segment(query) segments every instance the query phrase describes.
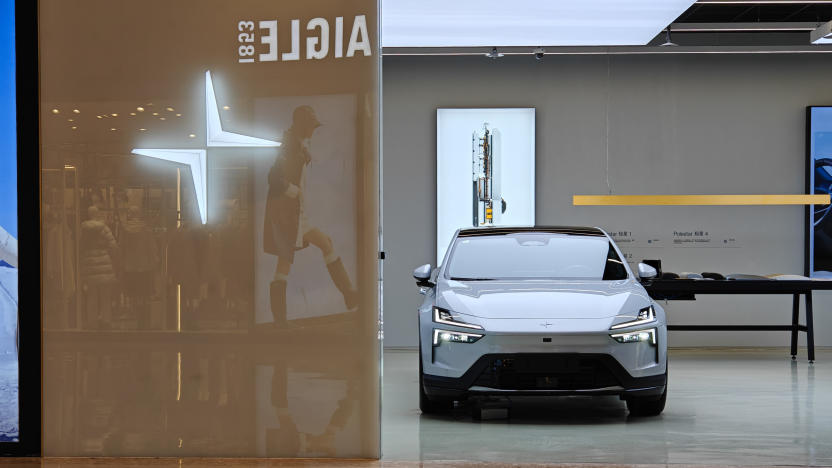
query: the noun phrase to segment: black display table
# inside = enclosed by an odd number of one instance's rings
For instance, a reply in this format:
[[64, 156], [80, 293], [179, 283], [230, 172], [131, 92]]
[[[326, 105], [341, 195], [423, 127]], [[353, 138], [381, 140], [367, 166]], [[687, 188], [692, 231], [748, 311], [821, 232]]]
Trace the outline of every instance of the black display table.
[[[719, 294], [723, 295], [736, 294], [776, 294], [793, 296], [792, 311], [792, 320], [790, 325], [668, 325], [668, 330], [689, 331], [791, 331], [791, 356], [795, 360], [797, 353], [798, 332], [805, 332], [807, 336], [808, 359], [811, 363], [815, 360], [812, 294], [814, 290], [832, 290], [832, 281], [792, 280], [719, 280], [658, 279], [642, 283], [649, 295], [656, 300], [694, 300], [697, 294]], [[806, 325], [799, 324], [799, 307], [800, 295], [805, 295], [806, 313]]]

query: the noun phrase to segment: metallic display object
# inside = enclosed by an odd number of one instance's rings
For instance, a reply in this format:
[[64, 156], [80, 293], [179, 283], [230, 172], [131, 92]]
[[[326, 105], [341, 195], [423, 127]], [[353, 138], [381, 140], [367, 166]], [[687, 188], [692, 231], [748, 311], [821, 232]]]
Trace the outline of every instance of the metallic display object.
[[[499, 149], [499, 131], [495, 129], [489, 129], [488, 123], [484, 123], [482, 133], [474, 132], [472, 136], [472, 173], [473, 205], [472, 209], [473, 215], [472, 223], [474, 227], [498, 225], [497, 219], [506, 211], [506, 203], [501, 196], [501, 157]], [[494, 205], [499, 200], [499, 207], [496, 212]]]

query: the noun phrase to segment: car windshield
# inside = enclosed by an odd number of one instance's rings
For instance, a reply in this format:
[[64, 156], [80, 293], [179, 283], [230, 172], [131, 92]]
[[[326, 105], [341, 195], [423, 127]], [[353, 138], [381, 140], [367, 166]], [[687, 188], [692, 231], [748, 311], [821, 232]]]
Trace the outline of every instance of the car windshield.
[[538, 232], [501, 235], [480, 235], [457, 238], [453, 245], [446, 274], [451, 279], [462, 281], [509, 279], [569, 279], [592, 280], [622, 280], [627, 278], [627, 271], [613, 246], [606, 237], [594, 236], [581, 236]]

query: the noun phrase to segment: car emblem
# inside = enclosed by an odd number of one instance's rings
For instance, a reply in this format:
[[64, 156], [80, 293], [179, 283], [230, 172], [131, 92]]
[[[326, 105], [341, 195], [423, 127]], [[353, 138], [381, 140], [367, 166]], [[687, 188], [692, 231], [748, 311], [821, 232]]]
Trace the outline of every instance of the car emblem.
[[548, 322], [544, 322], [544, 323], [539, 324], [544, 327], [548, 327], [553, 325], [553, 324]]

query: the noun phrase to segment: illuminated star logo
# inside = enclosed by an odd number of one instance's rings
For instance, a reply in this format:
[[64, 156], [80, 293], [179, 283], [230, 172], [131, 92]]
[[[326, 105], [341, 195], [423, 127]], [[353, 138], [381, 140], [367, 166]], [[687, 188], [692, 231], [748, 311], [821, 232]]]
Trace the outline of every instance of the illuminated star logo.
[[210, 72], [206, 70], [205, 79], [206, 138], [206, 144], [204, 149], [133, 149], [132, 154], [150, 157], [188, 166], [191, 173], [196, 194], [196, 198], [202, 224], [207, 224], [207, 148], [214, 147], [279, 147], [281, 143], [274, 141], [223, 131], [221, 122], [219, 110]]

